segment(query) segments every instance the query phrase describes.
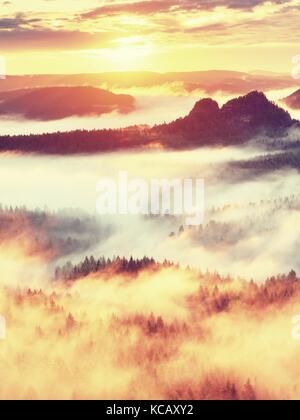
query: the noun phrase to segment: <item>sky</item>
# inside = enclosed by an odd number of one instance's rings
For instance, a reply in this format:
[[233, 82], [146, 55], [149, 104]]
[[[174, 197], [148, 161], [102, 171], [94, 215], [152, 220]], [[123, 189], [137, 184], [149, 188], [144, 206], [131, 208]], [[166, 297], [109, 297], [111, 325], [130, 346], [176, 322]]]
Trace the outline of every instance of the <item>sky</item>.
[[143, 70], [160, 72], [223, 69], [242, 71], [250, 71], [261, 70], [275, 72], [292, 72], [292, 57], [300, 54], [300, 28], [299, 24], [300, 0], [100, 0], [26, 0], [2, 0], [0, 16], [0, 54], [6, 59], [8, 74], [69, 73], [104, 72], [109, 71], [139, 71]]

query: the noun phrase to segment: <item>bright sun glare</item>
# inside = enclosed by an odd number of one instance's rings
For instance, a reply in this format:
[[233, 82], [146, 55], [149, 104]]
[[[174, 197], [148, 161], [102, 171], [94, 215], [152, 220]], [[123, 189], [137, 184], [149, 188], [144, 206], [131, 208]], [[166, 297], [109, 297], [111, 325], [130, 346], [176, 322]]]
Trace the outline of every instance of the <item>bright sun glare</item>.
[[153, 46], [151, 43], [147, 42], [139, 37], [129, 37], [116, 40], [111, 48], [104, 48], [96, 50], [90, 50], [88, 54], [90, 58], [101, 61], [109, 62], [114, 66], [120, 71], [130, 71], [146, 67], [146, 61], [149, 57], [153, 51]]

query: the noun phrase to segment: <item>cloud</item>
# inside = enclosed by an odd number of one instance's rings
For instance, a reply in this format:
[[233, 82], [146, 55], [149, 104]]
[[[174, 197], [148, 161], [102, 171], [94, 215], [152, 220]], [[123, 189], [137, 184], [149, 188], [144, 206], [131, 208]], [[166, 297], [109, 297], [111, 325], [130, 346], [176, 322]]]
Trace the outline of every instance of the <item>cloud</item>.
[[144, 1], [129, 3], [121, 3], [111, 4], [105, 5], [90, 11], [82, 14], [81, 17], [85, 19], [90, 19], [96, 18], [103, 15], [115, 15], [123, 13], [136, 14], [159, 13], [169, 11], [174, 4], [174, 1], [164, 0], [150, 1], [146, 0], [148, 1]]
[[[217, 7], [222, 6], [231, 9], [252, 9], [257, 6], [266, 3], [266, 0], [158, 0], [152, 1], [147, 0], [145, 1], [127, 2], [117, 3], [110, 3], [105, 5], [81, 14], [81, 19], [95, 19], [95, 18], [121, 14], [125, 13], [130, 14], [137, 14], [142, 15], [162, 13], [207, 10], [212, 10]], [[272, 0], [268, 3], [279, 4], [289, 3], [289, 0]]]
[[[296, 12], [290, 7], [296, 7], [294, 1], [288, 0], [272, 0], [268, 2], [264, 0], [166, 0], [116, 1], [110, 0], [102, 3], [101, 7], [83, 9], [79, 12], [70, 13], [56, 12], [51, 14], [35, 12], [25, 14], [20, 12], [14, 16], [7, 15], [0, 18], [0, 48], [4, 51], [22, 50], [20, 49], [41, 51], [50, 50], [73, 50], [113, 48], [119, 45], [119, 41], [135, 34], [155, 45], [155, 50], [159, 55], [163, 49], [170, 51], [175, 44], [177, 49], [181, 46], [185, 46], [187, 42], [197, 48], [201, 42], [209, 46], [214, 45], [226, 44], [255, 45], [270, 42], [291, 43], [290, 32], [295, 34], [293, 42], [296, 42], [298, 24]], [[269, 4], [261, 9], [255, 9], [260, 5], [265, 5]], [[289, 20], [289, 26], [288, 31], [286, 25]], [[222, 10], [215, 9], [223, 6]]]
[[40, 19], [36, 18], [32, 18], [28, 19], [24, 18], [23, 14], [18, 14], [14, 17], [10, 17], [0, 18], [0, 30], [7, 29], [17, 29], [22, 27], [25, 26], [31, 25], [40, 22]]
[[[97, 48], [101, 45], [102, 47], [117, 35], [115, 34], [117, 33], [111, 34], [104, 32], [91, 33], [78, 30], [53, 30], [44, 28], [28, 29], [17, 28], [14, 30], [0, 30], [0, 48], [3, 50], [9, 50], [12, 48], [16, 50], [29, 49], [34, 49], [39, 50], [48, 49], [63, 50], [83, 48]], [[12, 23], [6, 23], [6, 25], [12, 25]], [[1, 27], [1, 20], [0, 22], [0, 29]]]

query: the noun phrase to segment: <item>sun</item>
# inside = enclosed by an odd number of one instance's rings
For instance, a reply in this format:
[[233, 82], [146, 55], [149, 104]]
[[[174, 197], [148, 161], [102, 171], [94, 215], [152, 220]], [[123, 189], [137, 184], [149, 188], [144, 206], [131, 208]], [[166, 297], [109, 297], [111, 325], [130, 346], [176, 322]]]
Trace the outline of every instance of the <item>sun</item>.
[[147, 61], [151, 56], [154, 50], [152, 43], [140, 37], [131, 36], [133, 37], [120, 38], [114, 41], [111, 47], [104, 48], [97, 50], [90, 51], [94, 59], [98, 60], [101, 64], [105, 63], [105, 65], [118, 70], [119, 71], [129, 71], [140, 70], [146, 67]]

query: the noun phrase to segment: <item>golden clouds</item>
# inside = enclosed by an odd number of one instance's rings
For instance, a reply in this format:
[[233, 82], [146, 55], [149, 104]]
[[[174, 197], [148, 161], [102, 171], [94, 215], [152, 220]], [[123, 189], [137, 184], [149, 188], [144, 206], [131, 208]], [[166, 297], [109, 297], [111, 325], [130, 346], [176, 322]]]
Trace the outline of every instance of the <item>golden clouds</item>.
[[[26, 13], [27, 7], [18, 2], [4, 9], [4, 14], [0, 19], [0, 49], [17, 61], [20, 50], [46, 54], [55, 50], [61, 53], [88, 50], [99, 50], [97, 56], [101, 57], [103, 67], [98, 70], [106, 70], [182, 70], [180, 63], [185, 62], [189, 69], [221, 67], [216, 63], [219, 52], [214, 48], [236, 49], [236, 59], [231, 64], [242, 70], [246, 70], [261, 67], [260, 63], [244, 66], [244, 59], [240, 59], [236, 48], [243, 48], [246, 53], [250, 47], [265, 47], [274, 54], [279, 54], [279, 47], [287, 49], [298, 45], [300, 40], [297, 12], [300, 6], [300, 0], [275, 1], [251, 0], [176, 0], [106, 1], [98, 2], [91, 0], [87, 2], [78, 2], [75, 7], [67, 0], [63, 2], [64, 8], [57, 1], [31, 0], [31, 11]], [[61, 54], [57, 61], [61, 72], [67, 72], [70, 66], [65, 55]], [[125, 47], [118, 46], [119, 40], [141, 38], [143, 45], [132, 42]], [[265, 60], [262, 67], [269, 70], [274, 69], [274, 57], [271, 64]], [[80, 72], [87, 71], [92, 66], [90, 62], [78, 67]], [[32, 69], [41, 69], [32, 62]], [[290, 61], [285, 64], [285, 69], [289, 69]], [[186, 57], [186, 50], [190, 51], [190, 57]], [[92, 70], [97, 71], [96, 63]], [[72, 67], [76, 68], [75, 59]]]

